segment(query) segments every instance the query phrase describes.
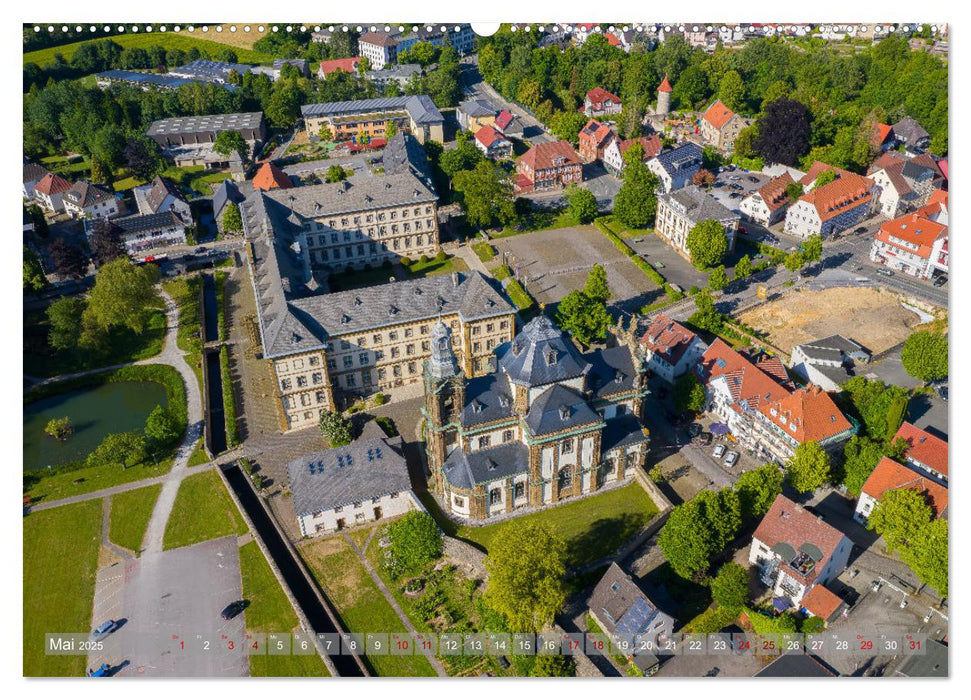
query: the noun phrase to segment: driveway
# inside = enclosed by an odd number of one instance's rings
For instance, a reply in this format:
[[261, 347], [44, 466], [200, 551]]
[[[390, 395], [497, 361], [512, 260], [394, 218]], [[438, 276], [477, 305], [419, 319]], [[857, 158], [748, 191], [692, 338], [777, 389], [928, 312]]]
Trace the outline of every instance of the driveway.
[[658, 271], [669, 283], [678, 285], [685, 291], [689, 290], [692, 286], [703, 287], [707, 285], [708, 274], [698, 270], [688, 261], [682, 257], [658, 235], [648, 233], [636, 238], [626, 238], [625, 242], [640, 256], [647, 262], [654, 266]]
[[237, 538], [231, 536], [111, 565], [99, 571], [96, 584], [93, 618], [96, 624], [108, 619], [124, 622], [120, 628], [104, 640], [104, 650], [89, 655], [88, 666], [94, 669], [103, 662], [113, 667], [123, 666], [116, 675], [166, 677], [246, 677], [249, 673], [244, 617], [242, 613], [228, 622], [220, 618], [220, 611], [231, 602], [242, 598]]

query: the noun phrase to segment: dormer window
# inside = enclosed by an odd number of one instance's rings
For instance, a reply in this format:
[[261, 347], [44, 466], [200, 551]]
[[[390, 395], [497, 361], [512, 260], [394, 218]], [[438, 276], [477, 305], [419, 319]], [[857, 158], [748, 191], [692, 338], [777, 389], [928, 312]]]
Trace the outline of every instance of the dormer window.
[[565, 420], [569, 418], [571, 414], [571, 407], [567, 405], [561, 405], [559, 408], [559, 413], [561, 420]]
[[617, 370], [615, 374], [615, 378], [614, 378], [616, 382], [621, 383], [625, 380], [626, 376], [622, 371], [618, 370]]
[[396, 306], [392, 305], [391, 305], [389, 309], [389, 315], [393, 316], [397, 314], [399, 310]]
[[351, 320], [351, 319], [348, 315], [344, 314], [341, 318], [341, 324], [344, 325], [348, 324]]
[[500, 394], [498, 397], [498, 401], [501, 407], [508, 407], [510, 403], [509, 397], [504, 394]]
[[354, 301], [354, 305], [356, 306], [360, 306], [363, 304], [362, 300], [358, 297], [356, 297]]
[[420, 287], [416, 287], [414, 290], [414, 295], [417, 296], [421, 296], [423, 293]]
[[557, 359], [557, 354], [556, 350], [549, 350], [546, 354], [546, 361], [547, 365], [552, 365], [556, 363]]

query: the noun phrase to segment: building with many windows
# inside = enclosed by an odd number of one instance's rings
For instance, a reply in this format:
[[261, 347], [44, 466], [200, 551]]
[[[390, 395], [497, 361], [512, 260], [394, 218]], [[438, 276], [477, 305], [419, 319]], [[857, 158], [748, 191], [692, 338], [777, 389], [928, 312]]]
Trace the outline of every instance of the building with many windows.
[[517, 162], [517, 177], [515, 181], [515, 189], [519, 192], [545, 191], [564, 188], [572, 184], [580, 184], [583, 180], [583, 172], [581, 159], [568, 141], [556, 141], [537, 144], [528, 150]]
[[309, 104], [300, 107], [307, 131], [312, 135], [319, 135], [322, 127], [326, 127], [330, 133], [330, 140], [339, 141], [353, 139], [386, 139], [388, 123], [394, 123], [399, 131], [408, 131], [421, 143], [431, 140], [444, 142], [443, 130], [444, 118], [427, 94], [337, 102]]
[[928, 279], [939, 273], [947, 273], [949, 266], [948, 194], [939, 189], [930, 198], [927, 204], [916, 211], [883, 223], [875, 234], [870, 253], [870, 260], [881, 264], [892, 270], [902, 272], [921, 279]]
[[386, 65], [396, 63], [398, 48], [397, 41], [387, 32], [373, 32], [369, 31], [361, 35], [358, 40], [358, 44], [360, 55], [368, 59], [371, 67], [376, 70], [382, 70]]
[[760, 405], [753, 421], [753, 435], [758, 447], [760, 457], [787, 465], [800, 445], [810, 442], [815, 442], [831, 455], [841, 451], [844, 444], [857, 433], [858, 427], [841, 412], [830, 395], [818, 386], [809, 385], [769, 403]]
[[[824, 238], [841, 232], [854, 226], [871, 214], [878, 203], [876, 197], [877, 189], [874, 180], [816, 161], [801, 182], [808, 191], [787, 208], [783, 232], [789, 235], [807, 238], [811, 235], [819, 235]], [[831, 171], [835, 174], [835, 179], [818, 185], [820, 175]]]
[[431, 354], [424, 367], [426, 450], [434, 487], [451, 514], [472, 520], [483, 520], [520, 509], [557, 504], [629, 479], [644, 465], [650, 436], [641, 423], [642, 401], [648, 393], [646, 368], [631, 338], [615, 347], [584, 354], [542, 314], [529, 322], [515, 338], [495, 346], [489, 358], [489, 372], [469, 375], [455, 352], [454, 329], [439, 321], [431, 331]]
[[734, 250], [736, 235], [740, 219], [738, 214], [728, 209], [709, 194], [693, 184], [666, 194], [660, 194], [657, 199], [657, 211], [655, 232], [683, 257], [689, 260], [691, 258], [687, 243], [688, 235], [695, 226], [704, 221], [713, 220], [721, 224], [724, 229], [729, 251]]

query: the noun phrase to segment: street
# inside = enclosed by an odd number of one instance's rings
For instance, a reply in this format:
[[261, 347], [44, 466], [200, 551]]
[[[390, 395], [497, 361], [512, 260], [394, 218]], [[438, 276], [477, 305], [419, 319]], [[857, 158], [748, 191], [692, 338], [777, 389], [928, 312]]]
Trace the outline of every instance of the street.
[[533, 144], [557, 140], [553, 136], [547, 133], [543, 124], [516, 105], [504, 99], [501, 95], [485, 82], [477, 67], [477, 55], [462, 59], [460, 77], [460, 82], [467, 99], [484, 99], [494, 104], [500, 109], [507, 109], [519, 119], [524, 128], [523, 138]]

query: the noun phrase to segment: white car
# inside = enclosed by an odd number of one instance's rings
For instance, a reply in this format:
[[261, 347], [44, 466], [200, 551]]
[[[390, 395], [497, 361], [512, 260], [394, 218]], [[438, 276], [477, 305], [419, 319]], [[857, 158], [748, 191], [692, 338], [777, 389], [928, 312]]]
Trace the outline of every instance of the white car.
[[724, 460], [724, 464], [729, 467], [734, 466], [737, 462], [739, 458], [739, 453], [734, 451], [730, 451], [727, 455]]
[[712, 455], [714, 458], [719, 459], [725, 454], [726, 448], [724, 444], [720, 443], [715, 446]]

